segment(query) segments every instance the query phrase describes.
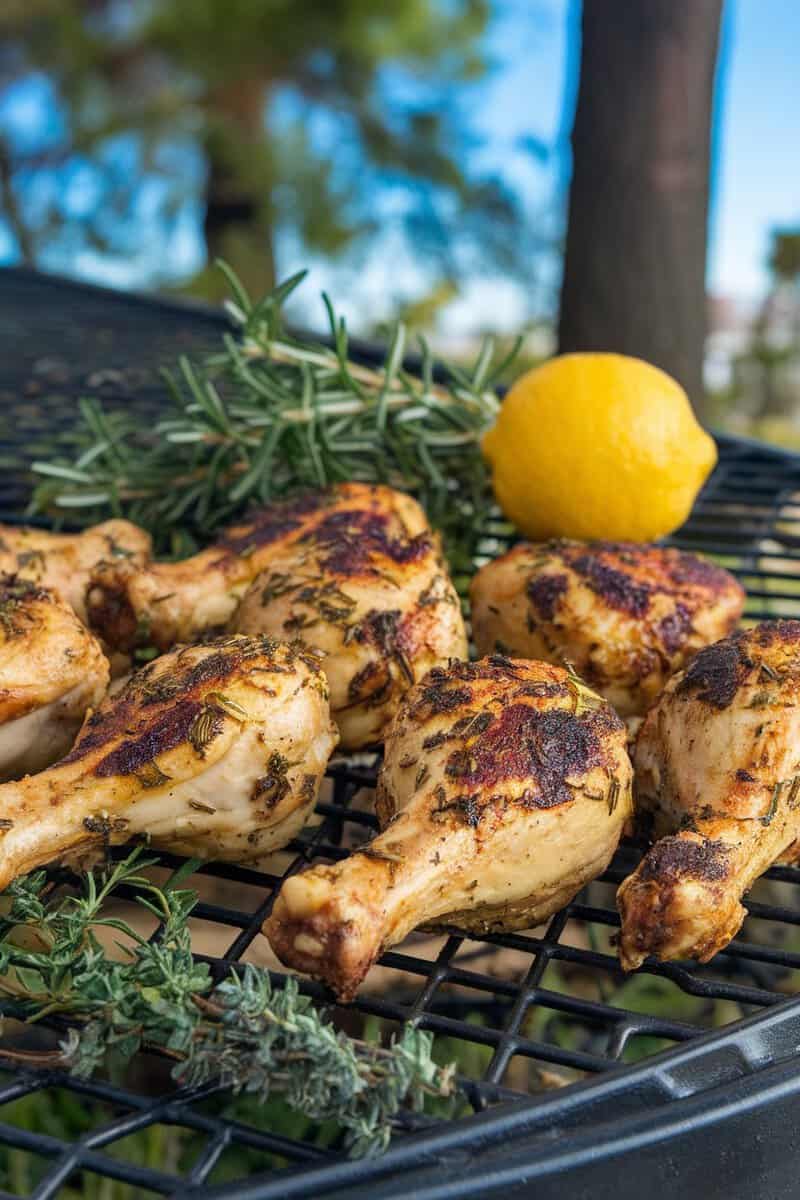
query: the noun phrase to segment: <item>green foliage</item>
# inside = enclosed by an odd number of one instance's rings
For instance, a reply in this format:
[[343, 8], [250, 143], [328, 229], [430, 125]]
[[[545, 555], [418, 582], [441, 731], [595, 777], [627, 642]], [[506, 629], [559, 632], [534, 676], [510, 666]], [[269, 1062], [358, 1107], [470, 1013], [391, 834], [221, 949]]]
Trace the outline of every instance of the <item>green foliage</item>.
[[235, 275], [225, 268], [234, 297], [228, 309], [242, 331], [239, 339], [225, 335], [221, 352], [198, 364], [184, 358], [165, 376], [176, 407], [149, 435], [123, 413], [107, 417], [96, 403], [84, 402], [80, 452], [75, 461], [33, 464], [45, 481], [36, 492], [36, 507], [81, 510], [86, 518], [98, 519], [110, 511], [125, 515], [149, 528], [163, 544], [173, 529], [182, 528], [203, 539], [254, 503], [264, 503], [300, 490], [350, 480], [386, 482], [414, 494], [444, 536], [453, 569], [470, 570], [477, 542], [485, 531], [492, 504], [491, 487], [479, 442], [499, 405], [492, 385], [517, 348], [495, 364], [489, 338], [469, 371], [447, 366], [448, 383], [440, 387], [433, 382], [435, 362], [423, 340], [420, 376], [404, 370], [405, 328], [401, 323], [393, 327], [383, 368], [368, 369], [349, 360], [347, 330], [328, 302], [333, 349], [286, 333], [281, 308], [303, 275], [295, 276], [254, 304]]
[[[92, 1102], [63, 1088], [44, 1088], [3, 1106], [3, 1122], [33, 1133], [42, 1133], [70, 1144], [108, 1122], [113, 1113], [108, 1107]], [[291, 1108], [279, 1097], [264, 1102], [256, 1095], [216, 1096], [197, 1105], [198, 1111], [321, 1147], [331, 1145], [339, 1131], [335, 1121], [318, 1124]], [[102, 1152], [114, 1158], [158, 1171], [185, 1175], [206, 1147], [206, 1134], [186, 1128], [158, 1123], [104, 1146]], [[287, 1166], [285, 1158], [234, 1141], [216, 1164], [208, 1180], [208, 1186], [231, 1182], [267, 1169]], [[0, 1146], [0, 1189], [21, 1196], [30, 1195], [50, 1166], [52, 1161], [23, 1150]], [[113, 1179], [78, 1174], [59, 1190], [59, 1200], [142, 1200], [151, 1193]]]
[[[378, 1153], [388, 1144], [394, 1119], [403, 1107], [422, 1108], [426, 1097], [447, 1097], [453, 1091], [453, 1067], [439, 1067], [431, 1058], [432, 1036], [409, 1025], [387, 1048], [350, 1038], [327, 1023], [291, 978], [281, 987], [273, 985], [267, 973], [248, 965], [213, 988], [208, 966], [193, 959], [187, 920], [196, 902], [196, 894], [179, 886], [197, 864], [189, 861], [163, 885], [155, 885], [142, 871], [156, 863], [137, 850], [97, 879], [88, 873], [82, 895], [53, 893], [45, 871], [16, 880], [7, 891], [0, 923], [0, 995], [5, 995], [4, 1011], [32, 1023], [58, 1012], [74, 1021], [55, 1058], [83, 1079], [102, 1069], [119, 1077], [140, 1048], [154, 1046], [177, 1060], [172, 1075], [178, 1083], [198, 1084], [216, 1078], [233, 1091], [252, 1095], [264, 1104], [273, 1094], [314, 1122], [335, 1121], [352, 1156]], [[137, 901], [162, 922], [158, 938], [148, 941], [121, 919], [102, 915], [104, 904], [121, 884], [136, 890]], [[109, 957], [93, 931], [99, 926], [111, 927], [124, 936], [120, 959]]]
[[770, 269], [777, 280], [796, 281], [800, 276], [800, 229], [779, 229], [773, 231], [769, 262]]
[[[55, 243], [133, 257], [159, 222], [167, 228], [194, 202], [205, 204], [204, 230], [209, 260], [224, 254], [254, 291], [274, 286], [280, 234], [307, 251], [339, 258], [365, 250], [376, 237], [393, 229], [413, 248], [431, 295], [464, 274], [489, 269], [530, 274], [533, 247], [525, 247], [523, 202], [496, 173], [468, 174], [462, 166], [478, 139], [458, 90], [487, 71], [481, 43], [490, 14], [489, 0], [409, 0], [384, 6], [368, 0], [157, 0], [139, 6], [132, 0], [33, 0], [3, 7], [0, 28], [21, 53], [7, 56], [7, 79], [38, 69], [51, 77], [64, 118], [64, 133], [57, 143], [22, 149], [0, 139], [0, 188], [23, 255], [33, 262]], [[24, 203], [28, 181], [54, 172], [55, 184], [76, 165], [92, 178], [97, 201], [79, 215], [60, 202], [58, 185], [46, 209]], [[113, 152], [121, 134], [135, 138], [133, 157], [123, 170]], [[192, 290], [217, 299], [218, 277], [203, 271]], [[149, 182], [148, 205], [160, 194], [159, 214], [142, 218], [139, 203]], [[208, 170], [187, 170], [186, 149], [196, 151]], [[384, 209], [382, 199], [391, 191], [394, 202]]]
[[281, 988], [273, 987], [268, 974], [247, 965], [242, 976], [234, 975], [217, 987], [210, 1007], [201, 1003], [202, 1011], [215, 1013], [217, 1020], [200, 1023], [190, 1054], [174, 1073], [179, 1082], [197, 1085], [218, 1077], [236, 1093], [244, 1090], [264, 1103], [275, 1090], [283, 1093], [289, 1106], [318, 1122], [334, 1120], [345, 1130], [345, 1142], [354, 1157], [378, 1153], [389, 1144], [393, 1119], [405, 1104], [421, 1111], [426, 1096], [450, 1096], [454, 1067], [438, 1067], [431, 1057], [432, 1035], [406, 1024], [388, 1049], [347, 1037], [322, 1020], [309, 998], [301, 995], [295, 980], [288, 977]]

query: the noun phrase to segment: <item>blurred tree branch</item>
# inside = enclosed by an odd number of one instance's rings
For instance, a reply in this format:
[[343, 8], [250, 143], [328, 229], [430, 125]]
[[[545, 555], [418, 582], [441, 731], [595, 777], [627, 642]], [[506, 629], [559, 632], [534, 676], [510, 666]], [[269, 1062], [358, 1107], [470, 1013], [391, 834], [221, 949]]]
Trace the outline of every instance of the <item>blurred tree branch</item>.
[[[123, 253], [134, 237], [134, 216], [145, 176], [140, 160], [125, 185], [119, 168], [108, 177], [116, 139], [128, 136], [148, 155], [172, 210], [187, 181], [165, 148], [183, 139], [203, 156], [206, 180], [195, 185], [204, 205], [203, 231], [208, 257], [226, 256], [252, 290], [261, 291], [275, 282], [280, 234], [289, 234], [310, 254], [353, 255], [381, 231], [398, 230], [428, 273], [423, 286], [443, 297], [461, 276], [483, 269], [530, 277], [538, 246], [528, 233], [523, 200], [494, 174], [467, 174], [463, 165], [477, 141], [459, 101], [458, 88], [486, 72], [481, 40], [489, 17], [489, 0], [411, 0], [378, 6], [371, 0], [154, 0], [149, 6], [122, 0], [9, 0], [0, 17], [6, 48], [0, 55], [0, 88], [39, 70], [52, 82], [64, 129], [63, 140], [42, 147], [8, 148], [2, 184], [5, 210], [17, 195], [15, 233], [23, 253], [39, 254], [46, 240], [18, 199], [37, 173], [86, 165], [97, 177], [98, 202], [94, 211], [75, 220], [54, 200], [47, 227], [58, 235], [71, 224], [88, 243]], [[194, 289], [215, 297], [217, 276], [204, 271]], [[121, 213], [116, 227], [104, 207], [107, 193]]]
[[2, 207], [12, 231], [18, 243], [23, 264], [31, 266], [35, 261], [35, 251], [33, 241], [21, 214], [14, 191], [12, 162], [5, 139], [0, 136], [0, 200], [2, 200]]

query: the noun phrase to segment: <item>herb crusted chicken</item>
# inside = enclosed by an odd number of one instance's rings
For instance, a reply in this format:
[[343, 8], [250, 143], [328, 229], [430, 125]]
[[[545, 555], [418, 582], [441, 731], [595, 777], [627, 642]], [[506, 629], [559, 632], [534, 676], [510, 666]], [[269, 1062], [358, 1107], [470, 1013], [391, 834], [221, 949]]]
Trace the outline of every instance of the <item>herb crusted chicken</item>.
[[467, 657], [467, 643], [460, 605], [443, 560], [438, 536], [432, 533], [410, 498], [399, 512], [395, 492], [384, 489], [364, 489], [368, 504], [336, 505], [271, 563], [246, 592], [233, 624], [241, 632], [300, 638], [324, 653], [322, 664], [331, 688], [331, 710], [340, 730], [342, 747], [351, 751], [380, 741], [405, 692], [432, 667]]
[[255, 510], [249, 518], [228, 529], [214, 545], [180, 562], [151, 562], [146, 568], [122, 561], [102, 564], [93, 575], [88, 596], [89, 622], [109, 646], [126, 653], [146, 644], [165, 652], [177, 643], [192, 642], [228, 627], [247, 588], [273, 561], [290, 553], [292, 547], [338, 511], [380, 513], [388, 538], [411, 537], [428, 529], [423, 512], [413, 499], [391, 488], [346, 482], [324, 491], [311, 492]]
[[434, 669], [408, 693], [390, 729], [378, 789], [378, 815], [384, 831], [369, 844], [333, 866], [316, 866], [285, 881], [264, 930], [277, 954], [288, 965], [327, 981], [342, 1000], [352, 997], [377, 955], [420, 924], [451, 922], [464, 929], [482, 932], [533, 926], [564, 905], [608, 864], [631, 809], [631, 766], [627, 755], [625, 726], [609, 706], [561, 667], [494, 656], [475, 663], [454, 663], [447, 669]]
[[135, 835], [147, 835], [154, 846], [181, 854], [238, 861], [256, 858], [284, 845], [300, 828], [313, 807], [336, 735], [329, 713], [326, 682], [315, 659], [304, 649], [265, 638], [232, 637], [173, 651], [136, 672], [115, 696], [107, 698], [88, 720], [70, 753], [50, 769], [0, 787], [0, 887], [5, 887], [15, 876], [103, 841], [122, 842]]
[[736, 634], [701, 651], [683, 672], [672, 679], [645, 719], [636, 743], [637, 809], [659, 839], [617, 893], [622, 922], [619, 956], [625, 969], [637, 968], [649, 954], [660, 959], [695, 958], [705, 962], [730, 942], [746, 916], [741, 897], [760, 875], [775, 862], [796, 862], [800, 856], [800, 621], [773, 621]]
[[60, 596], [25, 579], [13, 576], [0, 576], [0, 782], [37, 771], [51, 764], [70, 749], [88, 709], [99, 704], [108, 686], [109, 666], [98, 642], [80, 622], [72, 608]]
[[77, 533], [55, 533], [31, 527], [0, 525], [0, 571], [37, 585], [55, 590], [68, 602], [83, 622], [87, 621], [86, 594], [92, 572], [102, 566], [124, 563], [129, 571], [140, 570], [149, 559], [151, 551], [151, 536], [128, 520], [112, 519]]
[[676, 549], [620, 542], [579, 542], [562, 540], [538, 544], [522, 543], [477, 572], [471, 587], [473, 630], [478, 653], [500, 651], [516, 656], [570, 664], [625, 717], [642, 716], [672, 674], [681, 668], [696, 651], [730, 632], [740, 619], [745, 595], [737, 581], [720, 566]]

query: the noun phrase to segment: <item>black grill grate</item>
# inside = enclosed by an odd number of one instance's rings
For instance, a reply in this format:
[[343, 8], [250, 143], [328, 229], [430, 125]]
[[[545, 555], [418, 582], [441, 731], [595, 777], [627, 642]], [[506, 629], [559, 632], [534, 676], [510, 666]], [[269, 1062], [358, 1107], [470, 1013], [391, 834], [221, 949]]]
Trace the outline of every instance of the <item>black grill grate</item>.
[[[474, 938], [450, 930], [438, 935], [418, 934], [384, 956], [354, 1005], [335, 1014], [351, 1032], [368, 1021], [390, 1031], [398, 1021], [413, 1020], [442, 1038], [442, 1054], [458, 1059], [464, 1074], [466, 1110], [455, 1124], [409, 1117], [408, 1130], [383, 1164], [345, 1164], [335, 1142], [312, 1127], [300, 1138], [281, 1122], [251, 1112], [231, 1117], [217, 1088], [174, 1091], [165, 1065], [154, 1059], [124, 1087], [72, 1080], [61, 1073], [9, 1072], [0, 1081], [0, 1167], [13, 1182], [12, 1156], [24, 1151], [37, 1197], [56, 1197], [68, 1182], [88, 1196], [101, 1178], [125, 1181], [144, 1195], [206, 1191], [236, 1173], [224, 1165], [233, 1157], [240, 1176], [258, 1174], [248, 1196], [353, 1194], [394, 1164], [410, 1166], [424, 1146], [430, 1156], [498, 1118], [510, 1130], [514, 1117], [530, 1108], [534, 1092], [543, 1129], [555, 1104], [562, 1120], [571, 1103], [591, 1106], [593, 1090], [553, 1087], [603, 1075], [647, 1082], [662, 1100], [674, 1095], [663, 1081], [681, 1060], [677, 1046], [725, 1024], [745, 1070], [746, 1017], [761, 1013], [800, 990], [800, 870], [776, 867], [754, 891], [743, 933], [710, 965], [652, 964], [626, 980], [619, 972], [613, 946], [615, 887], [637, 860], [637, 847], [623, 845], [608, 872], [539, 931]], [[0, 481], [0, 507], [5, 518], [20, 516], [29, 483], [22, 463], [68, 436], [75, 397], [93, 383], [120, 401], [152, 410], [158, 402], [152, 363], [187, 348], [204, 348], [217, 332], [219, 318], [15, 272], [0, 274], [0, 327], [7, 341], [0, 369], [0, 454], [8, 466]], [[800, 615], [800, 458], [724, 437], [720, 465], [675, 544], [711, 553], [739, 575], [748, 590], [748, 619]], [[311, 861], [336, 860], [376, 828], [364, 796], [374, 782], [375, 761], [334, 761], [317, 821], [264, 871], [208, 864], [190, 882], [202, 895], [193, 919], [200, 954], [220, 978], [241, 960], [273, 964], [259, 930], [281, 880]], [[80, 1112], [71, 1129], [39, 1130], [24, 1121], [40, 1093], [72, 1096]], [[157, 1158], [148, 1165], [125, 1158], [125, 1139], [140, 1131], [170, 1128], [171, 1165]], [[43, 369], [28, 328], [45, 333], [50, 365]], [[332, 1003], [324, 988], [303, 985], [323, 1003]], [[123, 372], [136, 355], [138, 375]], [[371, 1195], [403, 1195], [387, 1186]]]

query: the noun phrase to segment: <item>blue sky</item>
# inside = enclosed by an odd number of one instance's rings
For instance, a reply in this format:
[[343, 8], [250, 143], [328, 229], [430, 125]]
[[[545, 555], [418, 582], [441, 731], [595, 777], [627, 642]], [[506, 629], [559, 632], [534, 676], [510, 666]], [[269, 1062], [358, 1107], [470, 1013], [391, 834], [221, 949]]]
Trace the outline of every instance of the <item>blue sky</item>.
[[[800, 105], [800, 2], [796, 0], [726, 0], [718, 74], [709, 258], [709, 290], [749, 298], [759, 297], [767, 283], [765, 260], [771, 226], [800, 223], [800, 157], [797, 152], [797, 122]], [[580, 7], [575, 0], [501, 0], [491, 45], [499, 61], [506, 63], [496, 82], [489, 83], [482, 122], [490, 142], [512, 141], [511, 131], [532, 132], [550, 148], [551, 156], [538, 174], [537, 184], [544, 192], [560, 172], [569, 170], [567, 138], [573, 105]], [[529, 33], [519, 36], [527, 24]]]
[[716, 131], [717, 139], [709, 264], [709, 286], [712, 291], [740, 296], [758, 296], [766, 285], [765, 259], [771, 226], [800, 225], [800, 157], [797, 151], [797, 122], [800, 105], [800, 4], [795, 0], [727, 0], [721, 64], [721, 92]]
[[[755, 301], [767, 286], [765, 259], [772, 226], [800, 224], [800, 170], [794, 127], [800, 94], [800, 0], [726, 0], [718, 85], [709, 254], [709, 288], [712, 292]], [[462, 96], [484, 143], [475, 152], [475, 166], [502, 170], [525, 194], [531, 223], [549, 237], [559, 235], [569, 168], [568, 134], [573, 110], [579, 43], [580, 0], [497, 0], [486, 47], [494, 67], [487, 78]], [[464, 332], [501, 317], [499, 324], [513, 326], [521, 305], [513, 286], [502, 280], [476, 279], [447, 313], [446, 330]], [[384, 245], [372, 257], [369, 269], [359, 277], [360, 299], [353, 294], [350, 314], [358, 325], [358, 308], [381, 311], [380, 298], [397, 291], [414, 292], [419, 284], [419, 265], [407, 251], [405, 256]], [[59, 133], [48, 83], [40, 77], [8, 99], [0, 96], [0, 123], [11, 115], [17, 138], [41, 137], [44, 111], [50, 137]], [[68, 247], [56, 247], [46, 265], [122, 286], [142, 286], [148, 279], [148, 261], [135, 255], [115, 264], [103, 264], [91, 250], [76, 256]], [[200, 265], [200, 208], [195, 202], [168, 233], [166, 246], [151, 245], [159, 255], [169, 254], [173, 274], [190, 273]], [[350, 291], [324, 263], [314, 263], [308, 292], [327, 286], [340, 296]], [[538, 265], [544, 292], [554, 296], [559, 267], [555, 254]], [[292, 271], [307, 257], [301, 249], [287, 247], [281, 269]], [[13, 244], [0, 227], [0, 261], [13, 258]], [[519, 145], [526, 137], [543, 147], [544, 154], [532, 153]], [[75, 203], [80, 202], [80, 179], [74, 179]], [[42, 181], [40, 200], [46, 201], [47, 181]], [[157, 202], [144, 191], [141, 203]], [[133, 224], [147, 215], [131, 213]]]

